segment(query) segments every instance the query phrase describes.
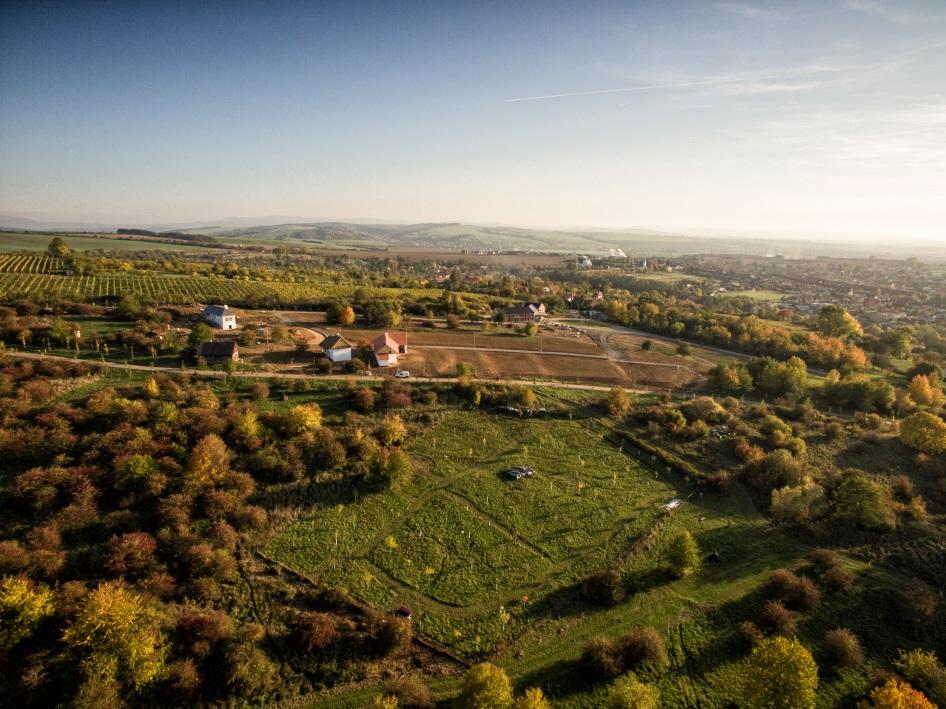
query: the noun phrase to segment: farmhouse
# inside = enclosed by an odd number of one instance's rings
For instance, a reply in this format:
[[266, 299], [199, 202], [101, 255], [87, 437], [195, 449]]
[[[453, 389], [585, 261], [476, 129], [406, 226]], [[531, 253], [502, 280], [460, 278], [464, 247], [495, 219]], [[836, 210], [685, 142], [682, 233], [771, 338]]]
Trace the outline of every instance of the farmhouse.
[[333, 362], [346, 362], [352, 359], [352, 344], [338, 333], [324, 339], [321, 344], [322, 351], [326, 358]]
[[392, 366], [397, 364], [399, 354], [403, 354], [407, 352], [407, 337], [406, 333], [393, 333], [385, 332], [374, 339], [372, 346], [372, 351], [373, 357], [377, 366], [382, 367]]
[[239, 360], [238, 344], [234, 341], [211, 341], [202, 344], [199, 354], [208, 364], [235, 362]]
[[529, 303], [523, 306], [511, 308], [506, 311], [507, 320], [514, 323], [523, 322], [541, 322], [546, 313], [546, 309], [543, 303]]
[[224, 330], [233, 330], [237, 328], [236, 315], [230, 311], [228, 305], [209, 305], [201, 312], [201, 317], [212, 326]]

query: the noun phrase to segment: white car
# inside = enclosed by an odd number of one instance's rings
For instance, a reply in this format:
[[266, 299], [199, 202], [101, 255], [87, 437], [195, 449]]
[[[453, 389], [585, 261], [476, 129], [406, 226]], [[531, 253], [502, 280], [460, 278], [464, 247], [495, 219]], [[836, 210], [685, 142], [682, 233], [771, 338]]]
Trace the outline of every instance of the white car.
[[397, 378], [406, 378], [410, 377], [410, 372], [406, 370], [403, 370], [396, 372], [394, 376]]

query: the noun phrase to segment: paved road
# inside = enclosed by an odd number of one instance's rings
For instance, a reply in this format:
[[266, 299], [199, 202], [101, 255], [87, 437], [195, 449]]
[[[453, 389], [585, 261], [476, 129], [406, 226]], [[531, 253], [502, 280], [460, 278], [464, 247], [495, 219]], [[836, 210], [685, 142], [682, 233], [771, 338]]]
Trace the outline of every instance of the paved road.
[[[188, 369], [107, 362], [98, 362], [94, 360], [76, 360], [69, 357], [8, 350], [4, 353], [8, 356], [27, 359], [49, 359], [73, 363], [77, 361], [103, 366], [113, 369], [176, 374], [187, 373], [192, 375], [213, 378], [225, 378], [230, 377], [254, 379], [268, 378], [309, 379], [331, 381], [379, 381], [389, 378], [382, 375], [319, 375], [264, 371], [228, 373], [216, 370]], [[607, 392], [615, 387], [605, 385], [575, 384], [528, 379], [487, 379], [475, 378], [471, 380], [478, 383], [535, 386], [564, 389]], [[457, 383], [458, 377], [421, 377], [411, 376], [406, 382], [439, 383]], [[642, 394], [653, 393], [655, 389], [624, 388], [625, 392]]]

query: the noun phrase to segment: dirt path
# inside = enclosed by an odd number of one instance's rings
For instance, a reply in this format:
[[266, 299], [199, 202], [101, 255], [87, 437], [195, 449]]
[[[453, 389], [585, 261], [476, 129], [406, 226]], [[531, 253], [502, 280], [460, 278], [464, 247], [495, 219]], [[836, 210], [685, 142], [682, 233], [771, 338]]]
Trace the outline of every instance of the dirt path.
[[[236, 378], [257, 379], [269, 378], [282, 379], [304, 379], [341, 382], [354, 381], [376, 382], [385, 380], [384, 375], [319, 375], [261, 371], [248, 372], [240, 371], [231, 373], [217, 370], [185, 369], [180, 368], [107, 362], [36, 353], [7, 350], [2, 354], [12, 357], [28, 359], [46, 359], [73, 363], [77, 361], [111, 369], [137, 371], [156, 373], [187, 373], [194, 376], [223, 379], [232, 377]], [[472, 379], [476, 383], [532, 386], [589, 391], [609, 392], [614, 386], [574, 384], [551, 381], [537, 381], [533, 379]], [[458, 377], [411, 377], [402, 381], [406, 383], [457, 383]], [[645, 394], [654, 393], [655, 389], [633, 388], [624, 387], [625, 391], [632, 394]]]

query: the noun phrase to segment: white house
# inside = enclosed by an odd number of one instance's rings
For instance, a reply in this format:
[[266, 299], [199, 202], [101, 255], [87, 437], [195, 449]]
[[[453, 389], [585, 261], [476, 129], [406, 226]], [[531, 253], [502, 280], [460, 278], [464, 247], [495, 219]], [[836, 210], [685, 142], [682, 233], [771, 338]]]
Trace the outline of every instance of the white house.
[[201, 313], [202, 318], [214, 327], [224, 330], [233, 330], [237, 328], [236, 315], [230, 311], [228, 305], [207, 305]]
[[333, 362], [346, 362], [352, 360], [352, 344], [337, 333], [324, 339], [321, 344], [322, 351], [329, 360]]

